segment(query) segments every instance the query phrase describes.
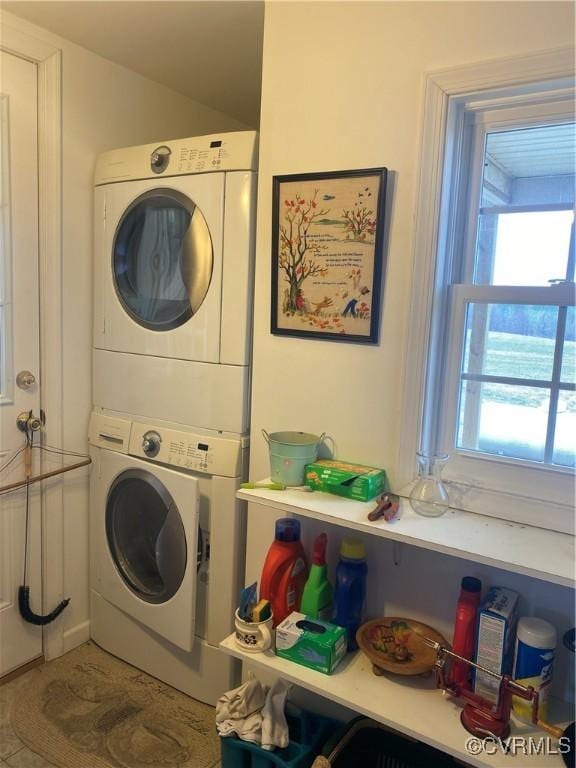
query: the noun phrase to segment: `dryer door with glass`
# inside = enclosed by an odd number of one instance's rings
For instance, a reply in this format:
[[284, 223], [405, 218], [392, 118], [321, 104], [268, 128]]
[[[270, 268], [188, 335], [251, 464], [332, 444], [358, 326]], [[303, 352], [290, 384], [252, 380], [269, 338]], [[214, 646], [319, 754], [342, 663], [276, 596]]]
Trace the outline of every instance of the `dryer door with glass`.
[[96, 208], [95, 215], [95, 347], [114, 351], [207, 362], [219, 362], [220, 346], [224, 173], [124, 182], [97, 187], [95, 193]]
[[147, 627], [181, 648], [191, 651], [194, 640], [194, 627], [197, 581], [197, 559], [199, 512], [198, 480], [189, 476], [111, 451], [101, 450], [100, 475], [96, 480], [92, 532], [95, 539], [93, 543], [95, 587], [101, 596]]

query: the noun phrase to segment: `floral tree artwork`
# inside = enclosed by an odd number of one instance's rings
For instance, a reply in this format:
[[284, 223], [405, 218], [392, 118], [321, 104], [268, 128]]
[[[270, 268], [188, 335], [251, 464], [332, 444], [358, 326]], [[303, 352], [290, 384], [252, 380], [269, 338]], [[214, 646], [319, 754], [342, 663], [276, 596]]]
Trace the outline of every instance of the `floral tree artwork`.
[[313, 195], [310, 199], [306, 200], [297, 193], [293, 199], [284, 199], [284, 205], [285, 209], [283, 219], [284, 223], [280, 226], [280, 251], [278, 259], [279, 268], [284, 274], [289, 286], [283, 306], [284, 312], [294, 312], [303, 310], [302, 285], [306, 279], [313, 276], [326, 274], [326, 268], [319, 264], [315, 258], [323, 246], [308, 239], [308, 233], [313, 222], [329, 213], [328, 209], [319, 208], [317, 201], [318, 190], [315, 190]]
[[367, 186], [363, 191], [356, 194], [358, 198], [351, 209], [343, 210], [342, 215], [345, 221], [345, 230], [347, 238], [363, 241], [367, 236], [374, 235], [376, 227], [376, 219], [374, 209], [369, 207], [367, 203], [372, 194]]
[[379, 251], [381, 246], [386, 169], [372, 169], [368, 171], [335, 172], [274, 178], [274, 210], [273, 311], [272, 332], [291, 335], [311, 335], [324, 338], [345, 336], [354, 341], [375, 341], [379, 303], [382, 257]]

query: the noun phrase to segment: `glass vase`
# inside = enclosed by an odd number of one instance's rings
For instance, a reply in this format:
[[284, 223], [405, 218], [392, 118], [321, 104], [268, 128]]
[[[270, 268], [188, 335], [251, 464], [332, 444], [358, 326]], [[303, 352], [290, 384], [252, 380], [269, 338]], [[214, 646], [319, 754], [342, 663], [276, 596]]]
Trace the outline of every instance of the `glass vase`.
[[418, 478], [410, 494], [410, 503], [414, 511], [420, 515], [428, 517], [438, 517], [444, 514], [449, 506], [449, 496], [441, 477], [442, 470], [449, 457], [445, 454], [417, 452], [418, 466]]

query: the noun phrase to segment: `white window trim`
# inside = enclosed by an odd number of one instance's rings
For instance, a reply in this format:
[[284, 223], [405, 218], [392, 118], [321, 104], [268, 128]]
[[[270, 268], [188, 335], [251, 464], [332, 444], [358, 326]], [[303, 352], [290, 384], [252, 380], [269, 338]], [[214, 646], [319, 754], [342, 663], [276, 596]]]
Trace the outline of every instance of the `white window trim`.
[[1, 232], [0, 237], [0, 313], [2, 317], [4, 332], [3, 338], [0, 342], [0, 365], [5, 374], [0, 379], [0, 405], [13, 403], [13, 388], [12, 323], [11, 301], [12, 295], [12, 275], [11, 264], [12, 260], [10, 206], [11, 186], [9, 160], [9, 103], [8, 96], [0, 93], [0, 119], [2, 123], [2, 132], [3, 140], [1, 151], [0, 163], [2, 167], [1, 181], [2, 187], [0, 199]]
[[[421, 444], [428, 355], [441, 324], [432, 325], [432, 305], [437, 292], [446, 289], [435, 280], [437, 254], [442, 246], [441, 240], [453, 235], [454, 222], [449, 222], [440, 230], [440, 210], [443, 182], [452, 175], [456, 157], [445, 157], [446, 137], [458, 116], [449, 107], [455, 97], [464, 99], [474, 94], [483, 94], [497, 102], [499, 92], [538, 82], [549, 82], [551, 90], [573, 85], [575, 52], [573, 46], [545, 51], [523, 57], [499, 59], [431, 73], [425, 78], [424, 113], [420, 152], [420, 172], [414, 245], [412, 291], [404, 375], [404, 395], [402, 405], [402, 426], [397, 461], [397, 476], [399, 487], [406, 486], [415, 478], [415, 455]], [[531, 498], [511, 494], [504, 489], [484, 489], [467, 487], [459, 503], [471, 511], [564, 532], [574, 534], [574, 517], [567, 508], [557, 504], [534, 502]], [[463, 149], [456, 147], [455, 155]]]

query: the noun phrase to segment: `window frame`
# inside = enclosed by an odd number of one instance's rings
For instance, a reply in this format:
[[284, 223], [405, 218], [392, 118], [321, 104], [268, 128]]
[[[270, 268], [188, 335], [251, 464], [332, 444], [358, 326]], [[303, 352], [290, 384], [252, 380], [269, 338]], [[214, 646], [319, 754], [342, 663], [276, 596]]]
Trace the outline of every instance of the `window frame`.
[[[524, 286], [475, 283], [476, 251], [481, 206], [482, 186], [482, 171], [487, 135], [516, 128], [574, 122], [573, 101], [567, 101], [563, 94], [550, 94], [555, 102], [534, 104], [534, 98], [529, 96], [530, 104], [495, 112], [490, 108], [475, 113], [465, 108], [463, 130], [471, 133], [469, 157], [462, 156], [459, 165], [458, 189], [468, 189], [467, 200], [460, 199], [456, 209], [468, 211], [462, 223], [463, 236], [461, 244], [452, 246], [452, 253], [461, 247], [464, 257], [459, 264], [454, 264], [453, 275], [444, 277], [448, 284], [446, 328], [448, 341], [443, 366], [445, 372], [439, 383], [438, 403], [428, 403], [428, 408], [436, 406], [437, 413], [446, 415], [435, 424], [437, 448], [452, 455], [449, 469], [453, 477], [465, 478], [471, 475], [484, 484], [494, 481], [524, 488], [529, 495], [544, 501], [554, 495], [564, 500], [570, 500], [574, 479], [573, 469], [554, 465], [543, 465], [525, 460], [498, 456], [457, 447], [454, 440], [459, 413], [458, 402], [460, 397], [461, 363], [465, 341], [464, 332], [466, 311], [469, 304], [499, 304], [574, 305], [574, 285], [564, 283], [542, 286]], [[553, 488], [544, 479], [543, 472], [555, 472]], [[559, 204], [547, 208], [573, 210], [573, 205]], [[555, 414], [556, 402], [551, 395], [550, 410]], [[564, 336], [564, 326], [559, 322], [557, 332]], [[557, 390], [552, 379], [550, 393]], [[440, 376], [439, 372], [431, 372], [432, 376]], [[541, 496], [546, 487], [546, 497]]]
[[[563, 48], [514, 59], [496, 60], [431, 74], [426, 78], [424, 119], [421, 144], [419, 199], [417, 209], [412, 297], [405, 369], [406, 388], [402, 410], [403, 426], [397, 466], [399, 485], [408, 485], [414, 478], [416, 449], [441, 447], [435, 439], [439, 429], [439, 419], [425, 417], [426, 396], [440, 403], [441, 384], [433, 372], [448, 361], [438, 338], [445, 330], [449, 313], [457, 302], [462, 312], [462, 301], [448, 296], [446, 275], [453, 275], [454, 248], [462, 247], [467, 226], [452, 213], [463, 181], [459, 176], [460, 160], [472, 151], [473, 128], [465, 123], [470, 113], [484, 114], [488, 108], [501, 109], [506, 103], [510, 119], [515, 119], [513, 112], [529, 99], [535, 104], [555, 98], [559, 100], [561, 112], [570, 102], [561, 103], [574, 84], [573, 48]], [[489, 484], [472, 480], [474, 474], [463, 468], [471, 460], [462, 456], [459, 468], [451, 461], [446, 473], [452, 484], [453, 504], [469, 510], [574, 534], [573, 509], [552, 500], [554, 482], [542, 482], [544, 477], [559, 479], [555, 468], [522, 467], [523, 473], [539, 480], [520, 494], [511, 483], [508, 463], [489, 455], [474, 453], [474, 461], [505, 466], [500, 478], [491, 478]], [[457, 360], [462, 347], [451, 340], [445, 348]], [[566, 289], [559, 285], [553, 296], [557, 297]], [[479, 195], [480, 184], [474, 186]]]

